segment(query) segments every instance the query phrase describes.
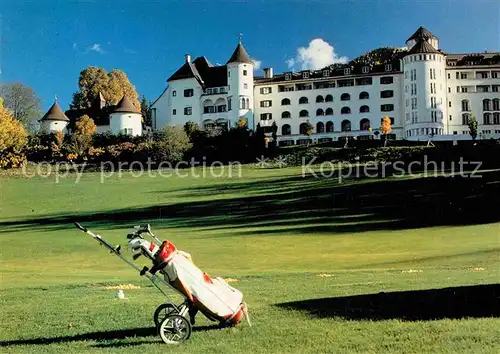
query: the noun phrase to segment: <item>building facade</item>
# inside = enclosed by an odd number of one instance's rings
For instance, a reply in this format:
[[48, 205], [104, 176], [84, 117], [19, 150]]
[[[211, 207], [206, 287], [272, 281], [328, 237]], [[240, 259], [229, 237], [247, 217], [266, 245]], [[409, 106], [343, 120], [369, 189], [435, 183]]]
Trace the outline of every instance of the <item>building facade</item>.
[[[478, 139], [500, 138], [500, 53], [449, 54], [439, 49], [439, 39], [421, 26], [406, 42], [406, 49], [398, 51], [384, 62], [354, 62], [332, 65], [319, 70], [305, 70], [298, 72], [286, 72], [274, 75], [272, 68], [266, 68], [262, 77], [253, 77], [253, 63], [240, 42], [225, 66], [213, 66], [204, 56], [191, 61], [190, 55], [186, 55], [185, 63], [167, 80], [168, 86], [152, 106], [154, 128], [159, 129], [167, 125], [182, 125], [189, 121], [197, 123], [201, 129], [228, 128], [235, 126], [239, 120], [244, 119], [253, 131], [260, 125], [268, 135], [276, 124], [279, 144], [284, 145], [351, 139], [376, 139], [380, 137], [380, 123], [385, 116], [389, 117], [392, 125], [391, 139], [424, 140], [470, 140], [468, 121], [472, 115], [478, 120]], [[307, 122], [313, 126], [312, 134], [308, 135]]]

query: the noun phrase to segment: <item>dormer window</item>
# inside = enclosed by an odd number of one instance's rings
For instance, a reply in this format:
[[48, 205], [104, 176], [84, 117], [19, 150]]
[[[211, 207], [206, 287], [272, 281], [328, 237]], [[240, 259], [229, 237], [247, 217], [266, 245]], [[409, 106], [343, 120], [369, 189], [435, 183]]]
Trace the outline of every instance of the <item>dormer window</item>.
[[308, 79], [309, 77], [309, 72], [304, 72], [303, 71], [302, 76], [304, 79]]
[[213, 90], [212, 90], [214, 94], [217, 94], [218, 92], [218, 88], [213, 88]]
[[212, 89], [211, 88], [207, 88], [207, 94], [211, 94], [212, 93]]
[[386, 64], [385, 67], [385, 71], [392, 71], [392, 64]]
[[362, 69], [362, 73], [365, 74], [369, 73], [369, 67], [367, 66], [363, 66]]
[[345, 68], [344, 71], [344, 75], [350, 75], [351, 73], [351, 69], [349, 68]]
[[290, 73], [286, 73], [285, 76], [285, 80], [291, 80], [291, 74]]
[[330, 73], [330, 71], [328, 70], [323, 70], [323, 75], [324, 77], [328, 77]]

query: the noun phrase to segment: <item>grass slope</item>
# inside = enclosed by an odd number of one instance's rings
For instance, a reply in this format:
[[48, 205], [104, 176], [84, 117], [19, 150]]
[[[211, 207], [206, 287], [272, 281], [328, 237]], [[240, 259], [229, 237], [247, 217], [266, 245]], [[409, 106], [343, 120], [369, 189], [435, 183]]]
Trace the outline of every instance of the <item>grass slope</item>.
[[[77, 184], [75, 174], [54, 183], [54, 178], [0, 177], [0, 208], [1, 282], [0, 344], [3, 352], [91, 352], [96, 350], [130, 352], [184, 352], [195, 353], [228, 352], [281, 353], [298, 352], [373, 353], [380, 352], [399, 353], [446, 352], [495, 353], [499, 350], [499, 290], [497, 284], [500, 278], [500, 213], [493, 208], [499, 197], [499, 171], [484, 172], [482, 179], [440, 178], [414, 178], [339, 180], [302, 177], [300, 168], [267, 170], [244, 167], [241, 177], [135, 178], [127, 174], [104, 179], [97, 173], [85, 173]], [[191, 340], [183, 346], [166, 348], [152, 328], [152, 312], [164, 300], [154, 288], [118, 259], [109, 255], [92, 239], [72, 227], [72, 221], [80, 221], [114, 243], [126, 244], [125, 234], [135, 223], [150, 222], [159, 237], [171, 239], [178, 247], [191, 253], [197, 265], [210, 274], [239, 279], [235, 286], [242, 290], [249, 305], [253, 327], [243, 324], [233, 329], [217, 330], [200, 315]], [[114, 300], [115, 290], [105, 289], [105, 284], [135, 284], [141, 289], [125, 290], [128, 300]]]

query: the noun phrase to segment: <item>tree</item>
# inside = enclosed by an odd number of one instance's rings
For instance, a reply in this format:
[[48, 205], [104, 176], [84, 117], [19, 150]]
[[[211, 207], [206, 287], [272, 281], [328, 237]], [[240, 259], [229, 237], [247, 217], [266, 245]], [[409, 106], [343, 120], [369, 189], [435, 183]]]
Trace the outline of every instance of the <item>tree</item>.
[[192, 121], [187, 121], [184, 125], [184, 130], [188, 137], [191, 139], [192, 134], [200, 130], [198, 124]]
[[274, 146], [277, 146], [277, 134], [278, 128], [276, 123], [275, 120], [271, 126], [272, 132], [272, 137]]
[[90, 137], [95, 133], [97, 128], [94, 122], [94, 120], [87, 115], [84, 115], [78, 119], [75, 125], [75, 133], [76, 135], [80, 135]]
[[244, 117], [240, 117], [236, 123], [236, 128], [245, 129], [249, 128], [248, 127], [248, 119]]
[[134, 105], [138, 108], [141, 106], [138, 100], [138, 95], [134, 85], [132, 85], [124, 72], [115, 69], [108, 73], [102, 68], [91, 66], [80, 72], [78, 85], [79, 89], [73, 96], [73, 101], [70, 106], [73, 109], [82, 109], [89, 108], [100, 92], [103, 95], [104, 99], [111, 104], [117, 104], [124, 94], [128, 96]]
[[[306, 121], [303, 126], [303, 134], [308, 136], [309, 137], [311, 136], [313, 132], [313, 128], [314, 128], [312, 124], [308, 121]], [[309, 141], [308, 139], [307, 148], [309, 145]]]
[[160, 133], [160, 138], [155, 145], [155, 149], [158, 154], [157, 158], [158, 162], [163, 161], [167, 161], [174, 163], [182, 161], [184, 155], [192, 146], [189, 140], [188, 136], [183, 128], [179, 126], [168, 126]]
[[144, 121], [144, 124], [147, 126], [152, 127], [152, 112], [150, 106], [147, 101], [145, 95], [143, 95], [140, 103], [141, 109], [141, 113], [143, 117]]
[[469, 129], [469, 133], [471, 136], [474, 142], [477, 137], [477, 131], [478, 123], [476, 118], [472, 115], [471, 114], [468, 118], [467, 123]]
[[70, 151], [74, 154], [81, 156], [85, 155], [92, 145], [92, 137], [96, 130], [96, 126], [93, 120], [88, 115], [84, 115], [78, 119], [75, 125], [75, 130], [73, 135], [71, 138]]
[[383, 134], [384, 138], [384, 147], [387, 146], [387, 136], [392, 130], [390, 117], [386, 116], [382, 119], [380, 130], [381, 134]]
[[4, 101], [4, 107], [10, 111], [11, 111], [13, 118], [23, 123], [25, 127], [33, 128], [34, 121], [42, 116], [40, 100], [32, 88], [24, 85], [21, 83], [13, 83], [11, 84], [4, 84], [0, 85], [0, 97], [3, 97]]
[[14, 118], [12, 114], [3, 105], [3, 101], [0, 97], [0, 168], [18, 167], [25, 162], [25, 157], [23, 151], [23, 149], [27, 141], [27, 133], [24, 127], [20, 121]]
[[265, 140], [266, 137], [265, 134], [263, 127], [258, 123], [256, 128], [255, 135], [254, 135], [256, 151], [258, 155], [262, 154], [265, 148], [266, 143]]

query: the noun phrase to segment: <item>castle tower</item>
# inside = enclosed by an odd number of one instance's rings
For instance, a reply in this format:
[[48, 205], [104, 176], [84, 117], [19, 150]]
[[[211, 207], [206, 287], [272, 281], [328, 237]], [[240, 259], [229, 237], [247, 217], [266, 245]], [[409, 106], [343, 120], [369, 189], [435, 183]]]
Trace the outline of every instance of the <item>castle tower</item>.
[[131, 101], [125, 94], [116, 106], [111, 112], [110, 117], [110, 129], [112, 133], [117, 134], [121, 133], [122, 134], [136, 136], [142, 136], [142, 116], [139, 109], [135, 107]]
[[69, 118], [65, 115], [56, 101], [53, 104], [46, 113], [39, 121], [41, 124], [41, 130], [47, 133], [53, 133], [61, 131], [64, 132], [69, 122]]
[[412, 140], [427, 140], [434, 135], [446, 134], [447, 117], [446, 100], [446, 59], [444, 54], [436, 49], [431, 43], [437, 44], [437, 38], [421, 26], [407, 41], [409, 51], [403, 59], [404, 79], [405, 135]]
[[247, 126], [250, 130], [254, 128], [253, 108], [253, 63], [240, 41], [227, 63], [228, 87], [228, 118], [230, 126], [234, 126], [239, 119], [243, 118], [247, 120]]

